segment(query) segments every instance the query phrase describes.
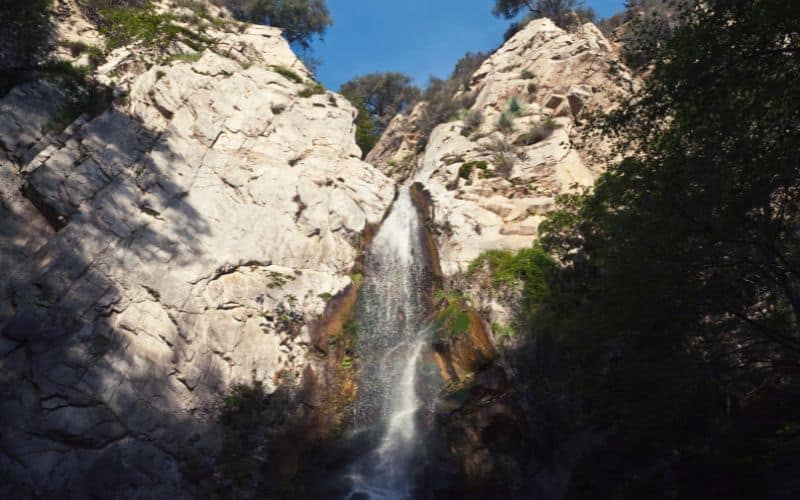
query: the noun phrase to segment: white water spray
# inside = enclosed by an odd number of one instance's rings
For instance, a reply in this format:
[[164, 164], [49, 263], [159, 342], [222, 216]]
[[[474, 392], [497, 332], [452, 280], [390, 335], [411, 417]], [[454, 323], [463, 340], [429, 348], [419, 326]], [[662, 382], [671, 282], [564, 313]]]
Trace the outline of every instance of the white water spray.
[[402, 188], [390, 214], [382, 225], [373, 242], [367, 256], [365, 277], [358, 305], [359, 342], [358, 351], [363, 365], [356, 409], [356, 423], [362, 427], [376, 429], [375, 445], [354, 464], [349, 472], [352, 487], [345, 499], [360, 500], [404, 500], [412, 498], [415, 481], [415, 461], [424, 445], [421, 441], [418, 413], [423, 404], [418, 388], [426, 382], [420, 379], [421, 363], [429, 332], [424, 325], [426, 310], [425, 284], [427, 280], [420, 219], [407, 188]]

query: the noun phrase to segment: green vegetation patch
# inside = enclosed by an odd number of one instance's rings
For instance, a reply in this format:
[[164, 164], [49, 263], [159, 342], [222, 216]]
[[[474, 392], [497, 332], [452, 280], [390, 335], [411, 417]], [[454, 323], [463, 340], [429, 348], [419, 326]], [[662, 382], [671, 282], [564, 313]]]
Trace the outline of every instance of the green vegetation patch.
[[436, 317], [435, 324], [439, 332], [448, 338], [453, 339], [457, 339], [469, 332], [472, 322], [466, 306], [466, 300], [464, 296], [455, 292], [441, 291], [437, 291], [434, 298], [441, 304], [441, 308]]
[[189, 53], [172, 55], [165, 59], [164, 64], [167, 65], [173, 62], [185, 62], [190, 64], [198, 61], [202, 56], [202, 52], [196, 52], [192, 53]]
[[473, 170], [479, 170], [482, 172], [482, 176], [486, 178], [486, 172], [488, 172], [488, 163], [482, 159], [477, 161], [472, 161], [462, 164], [459, 168], [458, 174], [460, 178], [465, 179], [469, 178]]
[[523, 284], [535, 292], [537, 296], [543, 297], [547, 291], [547, 275], [555, 269], [556, 265], [552, 257], [542, 248], [538, 246], [514, 252], [506, 250], [489, 250], [484, 252], [468, 265], [467, 276], [474, 277], [479, 270], [488, 268], [492, 275], [492, 285], [497, 286], [512, 286]]
[[306, 84], [304, 88], [297, 94], [303, 98], [307, 98], [316, 95], [325, 94], [326, 90], [324, 86], [318, 82], [312, 84], [310, 83]]
[[66, 61], [55, 61], [44, 64], [38, 68], [42, 77], [63, 89], [66, 95], [66, 100], [59, 109], [59, 114], [53, 121], [45, 124], [43, 132], [60, 131], [84, 114], [91, 118], [98, 115], [108, 108], [112, 100], [112, 90], [88, 78], [91, 70], [88, 66], [79, 66]]
[[271, 69], [289, 80], [295, 83], [301, 83], [304, 81], [303, 78], [294, 71], [284, 66], [278, 65], [272, 65]]
[[133, 44], [138, 42], [150, 47], [164, 47], [175, 41], [179, 41], [190, 47], [194, 51], [198, 52], [212, 43], [211, 39], [186, 27], [177, 25], [173, 16], [169, 14], [157, 13], [152, 5], [146, 4], [139, 7], [124, 7], [100, 9], [102, 20], [99, 27], [101, 32], [107, 39], [107, 50], [112, 50], [116, 48]]
[[555, 122], [551, 117], [544, 121], [532, 124], [530, 130], [519, 137], [514, 141], [514, 145], [519, 146], [525, 146], [534, 144], [548, 138], [557, 129], [562, 126]]
[[275, 271], [267, 271], [267, 276], [269, 281], [266, 288], [273, 289], [281, 288], [289, 282], [294, 280], [296, 278], [294, 276], [288, 275]]

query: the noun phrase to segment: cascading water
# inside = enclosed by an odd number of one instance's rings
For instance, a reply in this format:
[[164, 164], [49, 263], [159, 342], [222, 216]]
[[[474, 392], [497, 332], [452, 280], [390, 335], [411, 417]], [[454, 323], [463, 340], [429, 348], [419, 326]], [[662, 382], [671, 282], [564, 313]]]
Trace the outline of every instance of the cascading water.
[[355, 417], [357, 426], [374, 434], [370, 449], [351, 466], [348, 475], [351, 483], [350, 491], [345, 498], [352, 500], [401, 500], [413, 498], [418, 466], [424, 447], [420, 421], [420, 411], [433, 394], [436, 378], [430, 366], [424, 361], [430, 332], [425, 326], [428, 309], [427, 292], [430, 288], [430, 277], [426, 261], [421, 223], [407, 187], [400, 190], [391, 212], [374, 238], [367, 256], [364, 280], [356, 310], [359, 331], [358, 352], [362, 367]]

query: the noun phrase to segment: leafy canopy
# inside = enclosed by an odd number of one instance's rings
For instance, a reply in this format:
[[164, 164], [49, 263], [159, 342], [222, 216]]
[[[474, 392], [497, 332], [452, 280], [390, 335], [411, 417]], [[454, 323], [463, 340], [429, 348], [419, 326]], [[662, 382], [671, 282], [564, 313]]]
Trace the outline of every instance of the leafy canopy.
[[357, 142], [364, 156], [370, 151], [395, 115], [406, 111], [419, 98], [420, 90], [413, 85], [411, 77], [397, 72], [385, 72], [383, 73], [373, 73], [353, 78], [341, 86], [340, 92], [357, 107], [359, 114], [356, 121], [357, 129]]
[[282, 28], [284, 36], [289, 42], [304, 50], [310, 49], [311, 42], [314, 37], [324, 35], [326, 29], [332, 25], [333, 21], [327, 6], [325, 0], [215, 0], [220, 4], [228, 7], [236, 18], [243, 21], [258, 23]]
[[[495, 16], [510, 19], [516, 18], [521, 13], [528, 13], [527, 19], [545, 17], [550, 19], [557, 25], [563, 28], [569, 27], [581, 22], [594, 20], [595, 16], [594, 11], [590, 8], [585, 8], [582, 0], [496, 0], [492, 11]], [[506, 39], [522, 26], [523, 23], [515, 23], [507, 34]]]
[[[797, 413], [800, 358], [800, 156], [800, 3], [780, 0], [706, 0], [680, 3], [681, 23], [657, 53], [653, 69], [643, 88], [615, 111], [598, 119], [595, 133], [614, 138], [617, 145], [609, 156], [610, 167], [591, 192], [562, 198], [561, 207], [542, 227], [543, 243], [564, 265], [531, 324], [534, 332], [558, 338], [570, 361], [572, 386], [583, 396], [581, 419], [615, 424], [622, 437], [606, 455], [598, 455], [583, 472], [599, 471], [594, 480], [631, 473], [645, 455], [680, 466], [677, 497], [757, 496], [756, 490], [736, 490], [773, 457], [786, 452], [793, 441], [778, 434]], [[582, 496], [638, 496], [606, 494], [626, 485], [587, 481]], [[722, 469], [733, 482], [697, 482], [691, 478]]]

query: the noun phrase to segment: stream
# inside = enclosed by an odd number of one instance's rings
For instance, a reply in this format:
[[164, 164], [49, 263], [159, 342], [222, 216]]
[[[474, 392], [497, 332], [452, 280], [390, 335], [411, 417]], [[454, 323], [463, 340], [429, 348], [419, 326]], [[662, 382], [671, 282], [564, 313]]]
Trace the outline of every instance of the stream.
[[355, 423], [360, 432], [370, 433], [369, 448], [347, 470], [350, 492], [344, 497], [348, 500], [403, 500], [416, 498], [415, 491], [424, 462], [426, 425], [424, 416], [431, 414], [434, 398], [441, 382], [429, 355], [429, 341], [434, 329], [425, 324], [430, 312], [428, 293], [430, 280], [429, 269], [425, 262], [424, 233], [420, 218], [407, 187], [402, 187], [390, 213], [375, 236], [366, 257], [364, 279], [355, 313], [358, 320], [358, 353], [362, 367], [355, 409]]

